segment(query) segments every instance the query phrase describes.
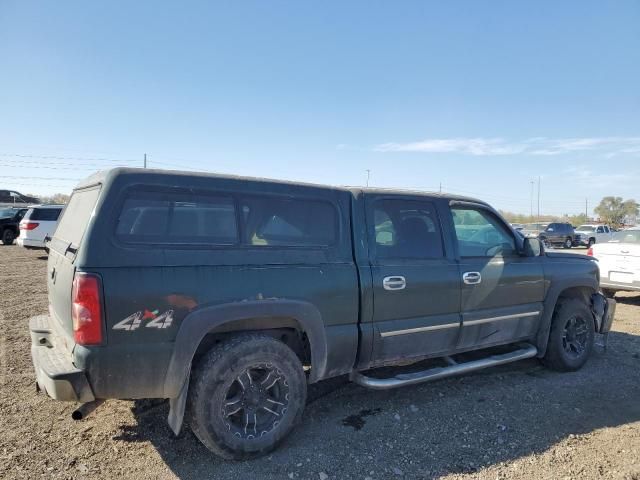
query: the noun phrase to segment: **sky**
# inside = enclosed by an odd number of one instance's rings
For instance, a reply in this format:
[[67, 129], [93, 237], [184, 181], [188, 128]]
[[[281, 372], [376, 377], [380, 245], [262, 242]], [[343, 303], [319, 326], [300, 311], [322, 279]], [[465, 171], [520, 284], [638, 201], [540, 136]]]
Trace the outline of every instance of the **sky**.
[[141, 166], [146, 152], [149, 167], [198, 170], [343, 185], [368, 185], [442, 191], [478, 197], [505, 211], [537, 213], [539, 178], [541, 214], [588, 213], [607, 194], [640, 200], [640, 1], [541, 1], [531, 2], [485, 1], [273, 1], [109, 2], [0, 0], [0, 187], [44, 195], [69, 192], [78, 181], [96, 170], [118, 165]]

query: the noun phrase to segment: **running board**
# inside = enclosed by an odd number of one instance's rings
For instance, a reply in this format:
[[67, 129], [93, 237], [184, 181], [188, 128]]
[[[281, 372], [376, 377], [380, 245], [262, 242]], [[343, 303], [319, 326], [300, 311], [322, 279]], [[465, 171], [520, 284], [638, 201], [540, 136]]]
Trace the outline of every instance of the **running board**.
[[505, 364], [534, 357], [538, 354], [535, 346], [528, 344], [519, 349], [505, 354], [494, 355], [489, 357], [462, 363], [455, 362], [451, 357], [444, 357], [449, 365], [445, 367], [436, 367], [418, 372], [403, 374], [399, 374], [394, 377], [381, 379], [379, 378], [368, 377], [358, 372], [351, 373], [351, 381], [361, 386], [377, 390], [384, 390], [431, 381], [435, 380], [468, 373], [486, 368]]

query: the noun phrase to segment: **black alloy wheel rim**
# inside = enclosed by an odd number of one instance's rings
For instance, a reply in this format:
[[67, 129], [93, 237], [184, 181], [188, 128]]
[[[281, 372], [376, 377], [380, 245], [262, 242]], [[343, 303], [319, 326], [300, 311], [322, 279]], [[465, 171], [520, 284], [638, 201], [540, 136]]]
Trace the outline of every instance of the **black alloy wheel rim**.
[[588, 337], [588, 328], [586, 320], [579, 316], [573, 316], [566, 322], [563, 333], [562, 342], [564, 351], [570, 356], [574, 358], [580, 357], [584, 352], [586, 350]]
[[289, 386], [286, 378], [282, 372], [271, 363], [262, 363], [247, 368], [235, 378], [229, 387], [222, 406], [221, 413], [223, 421], [229, 431], [239, 438], [248, 439], [260, 438], [278, 427], [287, 411], [289, 404]]

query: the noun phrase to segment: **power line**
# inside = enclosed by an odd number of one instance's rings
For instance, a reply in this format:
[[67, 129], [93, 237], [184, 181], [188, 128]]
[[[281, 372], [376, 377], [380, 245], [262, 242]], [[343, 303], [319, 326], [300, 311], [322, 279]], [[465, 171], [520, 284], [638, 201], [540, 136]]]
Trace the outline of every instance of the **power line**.
[[104, 169], [106, 167], [104, 165], [96, 167], [90, 167], [82, 165], [78, 166], [61, 166], [39, 165], [20, 165], [12, 164], [0, 163], [0, 166], [15, 168], [28, 169], [37, 170], [37, 169], [60, 170], [80, 170], [95, 171], [100, 168]]
[[60, 156], [46, 155], [24, 154], [20, 154], [0, 153], [0, 157], [6, 157], [29, 158], [47, 159], [58, 160], [71, 160], [92, 161], [115, 162], [139, 162], [139, 160], [131, 159], [116, 159], [104, 157], [76, 157]]
[[[48, 165], [63, 166], [88, 166], [100, 168], [111, 168], [119, 165], [128, 166], [123, 163], [116, 163], [112, 165], [106, 164], [94, 163], [72, 162], [74, 163], [66, 162], [55, 162], [47, 161], [46, 164]], [[37, 167], [43, 164], [43, 160], [24, 160], [22, 159], [18, 160], [14, 159], [0, 158], [0, 161], [4, 163], [9, 163], [14, 164], [11, 166], [15, 166], [27, 168], [31, 168], [32, 165]]]
[[24, 176], [4, 176], [3, 174], [0, 178], [13, 179], [21, 179], [28, 180], [32, 179], [39, 180], [55, 180], [62, 181], [77, 182], [83, 179], [81, 178], [75, 178], [53, 177], [46, 177]]

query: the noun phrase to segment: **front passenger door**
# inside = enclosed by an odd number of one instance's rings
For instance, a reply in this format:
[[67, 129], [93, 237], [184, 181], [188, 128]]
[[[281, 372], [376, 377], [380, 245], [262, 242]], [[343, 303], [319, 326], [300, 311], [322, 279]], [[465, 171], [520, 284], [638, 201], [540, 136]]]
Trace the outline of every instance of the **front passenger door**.
[[462, 329], [458, 349], [472, 349], [508, 343], [533, 337], [537, 331], [542, 312], [544, 294], [543, 269], [540, 257], [520, 256], [513, 232], [494, 212], [484, 205], [461, 202], [451, 206], [453, 224], [457, 239], [460, 271], [462, 282]]

